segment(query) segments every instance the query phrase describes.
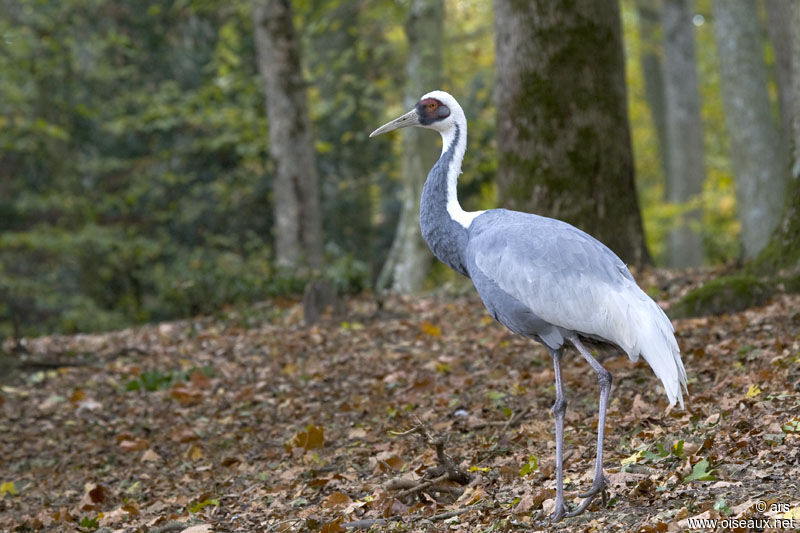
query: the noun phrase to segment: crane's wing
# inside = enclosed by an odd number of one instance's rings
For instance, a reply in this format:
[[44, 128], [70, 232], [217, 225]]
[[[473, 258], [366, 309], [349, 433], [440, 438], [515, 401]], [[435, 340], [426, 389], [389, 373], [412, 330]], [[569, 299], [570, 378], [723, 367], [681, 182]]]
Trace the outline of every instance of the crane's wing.
[[641, 354], [663, 382], [671, 403], [682, 401], [681, 386], [686, 386], [686, 376], [671, 323], [659, 306], [640, 289], [623, 262], [602, 243], [574, 227], [558, 220], [505, 210], [493, 210], [475, 219], [470, 229], [470, 236], [466, 254], [468, 269], [477, 269], [509, 295], [526, 306], [540, 319], [560, 328], [610, 341], [622, 348], [634, 362]]

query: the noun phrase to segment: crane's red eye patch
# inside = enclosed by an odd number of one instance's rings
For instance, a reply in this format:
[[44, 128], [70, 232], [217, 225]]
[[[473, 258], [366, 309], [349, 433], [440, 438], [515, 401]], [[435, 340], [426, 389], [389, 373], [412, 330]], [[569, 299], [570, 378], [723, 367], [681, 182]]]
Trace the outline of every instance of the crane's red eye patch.
[[424, 125], [429, 125], [435, 122], [443, 119], [449, 116], [450, 112], [449, 108], [440, 101], [433, 98], [427, 98], [420, 101], [416, 106], [417, 112], [420, 118], [420, 123]]

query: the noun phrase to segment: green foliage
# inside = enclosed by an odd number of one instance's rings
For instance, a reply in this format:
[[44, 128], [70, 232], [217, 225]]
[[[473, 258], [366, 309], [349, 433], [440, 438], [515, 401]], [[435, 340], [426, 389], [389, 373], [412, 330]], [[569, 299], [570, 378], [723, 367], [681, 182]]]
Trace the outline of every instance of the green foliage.
[[90, 517], [86, 516], [81, 519], [80, 523], [80, 527], [88, 530], [93, 531], [99, 528], [99, 522], [98, 517]]
[[[134, 323], [217, 311], [224, 305], [302, 290], [305, 281], [272, 269], [271, 168], [262, 91], [256, 71], [249, 2], [237, 1], [224, 5], [156, 0], [143, 10], [138, 2], [76, 1], [42, 4], [35, 0], [1, 3], [0, 28], [4, 48], [0, 58], [0, 313], [0, 336], [110, 329]], [[363, 51], [380, 52], [382, 57], [336, 55], [345, 42], [324, 49], [338, 63], [328, 75], [329, 94], [337, 94], [336, 79], [356, 62], [364, 76], [354, 75], [348, 103], [324, 100], [316, 107], [330, 110], [330, 119], [322, 120], [323, 130], [333, 134], [331, 156], [319, 158], [325, 178], [326, 231], [331, 247], [329, 272], [340, 287], [357, 291], [367, 285], [367, 272], [376, 250], [369, 242], [373, 194], [368, 169], [382, 153], [365, 149], [366, 134], [382, 98], [365, 92], [374, 59], [385, 61], [389, 51], [359, 39]], [[321, 24], [304, 29], [323, 43], [337, 29]], [[324, 20], [332, 4], [314, 4], [318, 17]], [[358, 121], [340, 123], [356, 108]], [[342, 143], [353, 131], [358, 142]], [[330, 176], [345, 176], [352, 181], [330, 180]], [[343, 213], [337, 220], [331, 210]]]
[[189, 511], [192, 513], [197, 513], [203, 509], [208, 506], [219, 506], [220, 503], [218, 499], [213, 498], [209, 498], [202, 501], [195, 502], [189, 506]]
[[523, 466], [520, 471], [520, 476], [523, 477], [537, 470], [538, 466], [538, 457], [532, 454], [528, 457], [528, 460]]
[[[272, 167], [261, 83], [257, 72], [249, 0], [227, 2], [103, 0], [46, 2], [37, 0], [0, 0], [0, 337], [111, 329], [148, 321], [219, 312], [223, 307], [302, 290], [305, 280], [273, 268]], [[367, 137], [373, 128], [405, 110], [403, 91], [406, 69], [406, 4], [385, 0], [354, 2], [301, 0], [294, 2], [319, 167], [327, 262], [315, 276], [325, 276], [342, 291], [355, 292], [369, 286], [384, 260], [394, 235], [399, 209], [401, 136]], [[715, 262], [738, 256], [738, 227], [710, 24], [697, 28], [699, 65], [709, 180], [701, 197], [686, 205], [665, 205], [656, 139], [645, 102], [638, 61], [639, 43], [633, 1], [622, 2], [628, 65], [629, 112], [648, 244], [659, 259], [663, 254], [661, 243], [681, 212], [699, 206], [703, 212], [702, 229], [709, 259]], [[467, 210], [496, 207], [495, 110], [493, 100], [494, 58], [491, 3], [478, 0], [446, 1], [443, 88], [457, 94], [470, 120], [470, 144], [458, 190]], [[458, 286], [464, 279], [437, 265], [430, 282]], [[700, 0], [696, 9], [709, 19], [710, 1]]]
[[665, 463], [678, 463], [684, 456], [684, 440], [678, 440], [671, 445], [658, 442], [655, 445], [655, 451], [651, 451], [649, 445], [643, 445], [630, 456], [621, 461], [623, 471], [628, 471], [630, 465], [637, 463], [642, 459], [646, 463], [654, 464], [662, 462]]
[[326, 254], [328, 258], [324, 271], [325, 278], [332, 282], [339, 293], [357, 293], [365, 289], [369, 286], [369, 269], [366, 263], [356, 258], [353, 254], [343, 252], [336, 245], [332, 244], [326, 247]]
[[724, 516], [732, 514], [732, 512], [725, 499], [721, 498], [721, 499], [717, 500], [714, 505], [714, 509], [721, 513]]
[[172, 372], [148, 371], [150, 372], [142, 372], [136, 379], [128, 381], [125, 385], [125, 390], [130, 391], [141, 391], [139, 390], [154, 391], [169, 388], [176, 379], [176, 374]]
[[126, 391], [139, 391], [143, 390], [151, 392], [166, 389], [176, 383], [189, 380], [190, 376], [197, 371], [208, 377], [213, 377], [215, 373], [212, 367], [193, 368], [189, 370], [162, 371], [156, 370], [142, 372], [134, 379], [127, 381], [124, 387]]
[[703, 459], [694, 465], [691, 473], [683, 479], [684, 484], [694, 481], [712, 481], [716, 480], [716, 476], [713, 473], [715, 469], [709, 469], [710, 465], [707, 459]]

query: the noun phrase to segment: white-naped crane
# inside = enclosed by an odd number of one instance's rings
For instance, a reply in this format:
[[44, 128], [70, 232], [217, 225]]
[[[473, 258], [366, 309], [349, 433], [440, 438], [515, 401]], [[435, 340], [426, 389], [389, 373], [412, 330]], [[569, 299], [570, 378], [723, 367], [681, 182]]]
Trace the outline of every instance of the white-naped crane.
[[[432, 91], [422, 97], [412, 110], [372, 132], [371, 137], [404, 127], [415, 126], [437, 130], [443, 138], [441, 156], [429, 173], [423, 188], [420, 209], [420, 223], [423, 237], [436, 257], [456, 271], [471, 278], [488, 312], [511, 331], [543, 344], [553, 358], [556, 394], [554, 406], [556, 446], [556, 508], [550, 517], [553, 522], [582, 513], [599, 493], [606, 502], [606, 479], [603, 472], [603, 447], [605, 420], [612, 380], [611, 375], [588, 351], [581, 339], [603, 342], [619, 347], [635, 362], [642, 355], [663, 384], [671, 405], [683, 404], [682, 389], [686, 390], [687, 378], [671, 323], [659, 306], [639, 288], [625, 264], [606, 246], [588, 234], [563, 221], [531, 214], [503, 209], [469, 212], [462, 210], [457, 198], [457, 182], [467, 143], [467, 123], [465, 115], [455, 98], [443, 91]], [[565, 398], [560, 365], [564, 346], [571, 343], [597, 374], [600, 389], [596, 459], [593, 482], [580, 505], [570, 512], [565, 503], [563, 488], [563, 427], [567, 402]]]

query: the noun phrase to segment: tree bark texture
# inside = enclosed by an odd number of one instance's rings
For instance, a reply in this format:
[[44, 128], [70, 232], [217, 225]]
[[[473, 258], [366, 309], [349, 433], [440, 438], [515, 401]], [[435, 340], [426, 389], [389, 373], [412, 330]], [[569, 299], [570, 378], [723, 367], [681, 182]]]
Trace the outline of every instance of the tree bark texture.
[[768, 94], [768, 82], [763, 50], [763, 42], [756, 3], [752, 0], [713, 0], [714, 30], [719, 56], [722, 91], [731, 160], [736, 182], [737, 207], [742, 229], [741, 239], [745, 258], [754, 258], [765, 245], [779, 221], [784, 199], [788, 161], [782, 145], [778, 127], [773, 120]]
[[658, 147], [663, 176], [667, 176], [667, 151], [666, 106], [661, 57], [663, 53], [661, 31], [661, 2], [657, 0], [636, 0], [641, 55], [640, 60], [645, 90], [645, 95], [658, 140]]
[[788, 153], [791, 146], [793, 114], [792, 77], [793, 77], [792, 58], [792, 9], [797, 0], [766, 0], [765, 5], [767, 17], [767, 30], [774, 51], [775, 63], [775, 78], [778, 91], [778, 97], [784, 146]]
[[532, 1], [495, 0], [496, 79], [495, 96], [497, 110], [498, 186], [501, 200], [506, 207], [559, 218], [577, 226], [601, 240], [627, 262], [638, 264], [649, 262], [634, 181], [634, 170], [628, 117], [619, 7], [616, 0]]
[[[703, 131], [696, 68], [694, 34], [691, 0], [663, 0], [662, 23], [664, 39], [664, 82], [666, 105], [667, 150], [666, 199], [671, 203], [685, 205], [701, 195], [706, 173], [704, 157]], [[701, 212], [699, 207], [682, 213], [677, 226], [668, 233], [668, 256], [669, 266], [681, 268], [702, 265], [704, 257], [702, 239], [700, 234]]]
[[276, 167], [273, 189], [275, 220], [275, 254], [277, 266], [281, 268], [316, 268], [322, 264], [322, 235], [318, 181], [311, 125], [307, 105], [306, 90], [302, 78], [299, 43], [293, 24], [290, 0], [266, 0], [255, 7], [253, 12], [255, 40], [258, 57], [258, 67], [264, 82], [266, 107], [269, 126], [269, 150]]
[[[419, 206], [422, 187], [429, 171], [438, 157], [438, 151], [434, 149], [436, 134], [419, 128], [406, 128], [402, 130], [403, 146], [401, 208], [397, 230], [389, 255], [380, 275], [378, 284], [380, 288], [390, 286], [393, 292], [413, 292], [421, 289], [432, 261], [432, 255], [422, 239], [419, 227]], [[442, 78], [442, 42], [444, 9], [443, 0], [412, 0], [406, 27], [409, 49], [407, 65], [407, 79], [404, 98], [405, 109], [411, 109], [423, 94], [440, 87]]]
[[[760, 254], [756, 261], [757, 269], [770, 275], [781, 271], [788, 275], [800, 275], [800, 76], [794, 75], [792, 79], [792, 93], [791, 98], [793, 113], [793, 143], [792, 166], [785, 193], [785, 202], [780, 221], [772, 235], [768, 244]], [[800, 2], [793, 2], [789, 14], [792, 27], [796, 30], [791, 32], [791, 51], [792, 71], [796, 73], [800, 72], [800, 30]]]

